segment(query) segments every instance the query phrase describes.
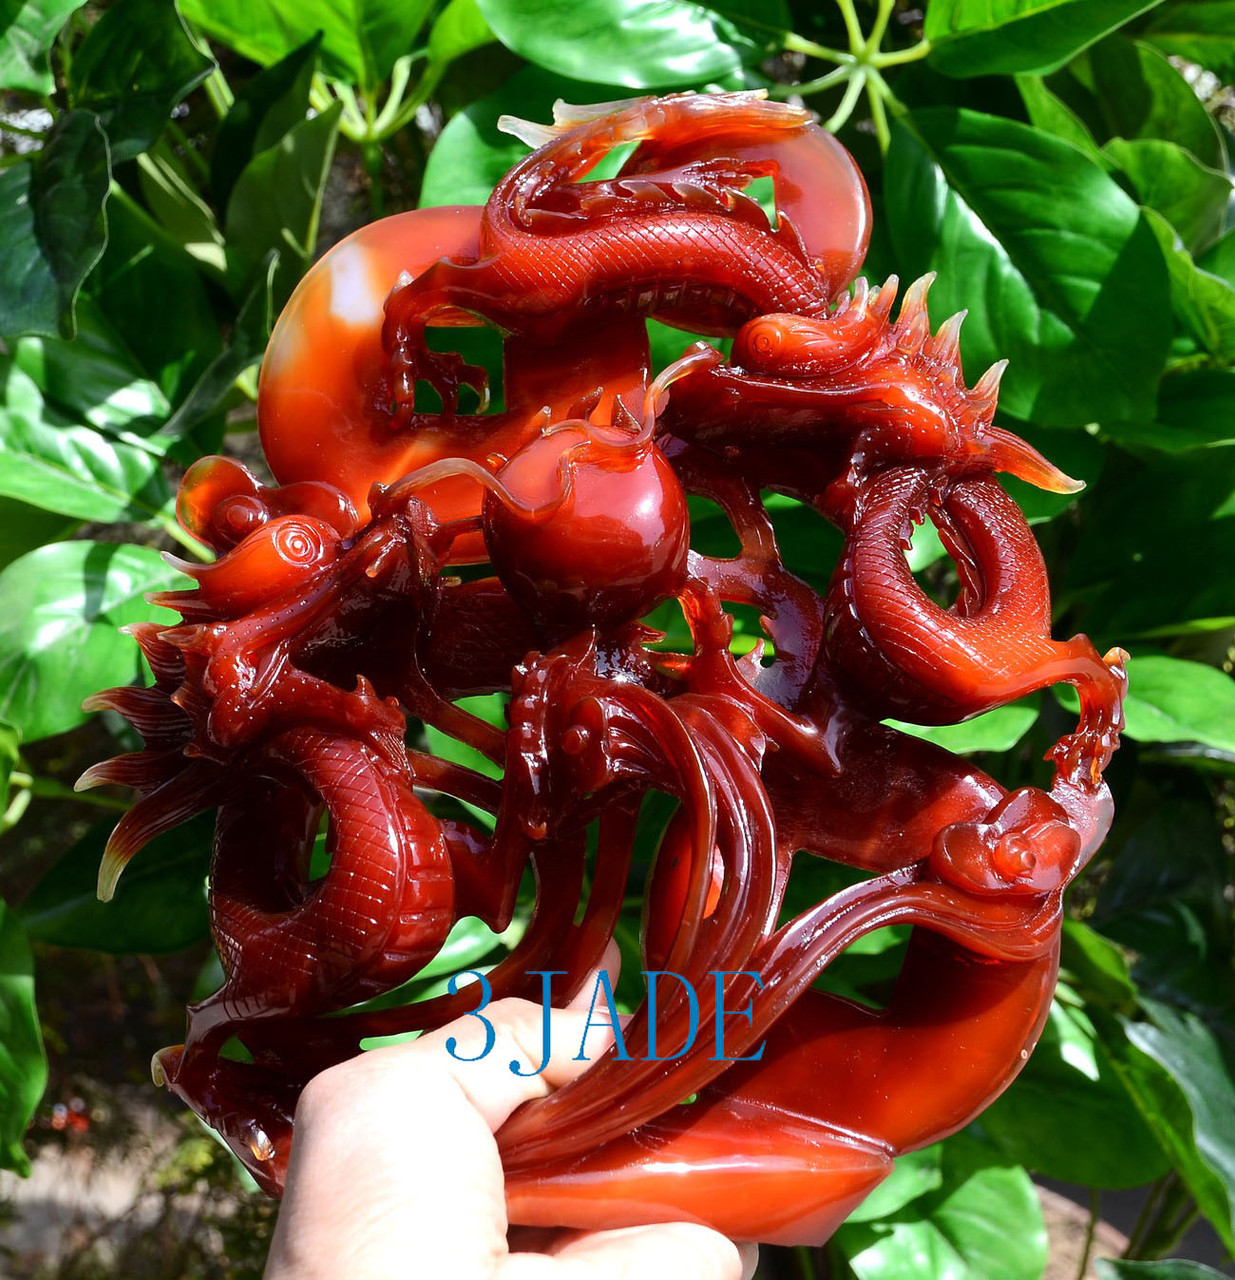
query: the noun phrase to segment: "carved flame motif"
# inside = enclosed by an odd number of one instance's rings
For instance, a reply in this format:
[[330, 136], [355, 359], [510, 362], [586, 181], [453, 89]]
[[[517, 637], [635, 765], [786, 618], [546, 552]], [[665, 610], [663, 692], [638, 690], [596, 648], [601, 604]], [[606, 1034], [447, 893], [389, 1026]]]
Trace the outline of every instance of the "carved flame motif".
[[[968, 387], [958, 361], [959, 315], [931, 335], [924, 279], [906, 290], [856, 280], [870, 227], [865, 184], [845, 151], [798, 110], [750, 95], [678, 96], [557, 113], [553, 126], [508, 126], [539, 147], [500, 182], [487, 206], [401, 214], [361, 230], [315, 266], [281, 317], [263, 367], [258, 419], [275, 486], [221, 457], [197, 463], [182, 483], [180, 518], [219, 558], [185, 570], [197, 588], [162, 596], [183, 622], [133, 628], [156, 683], [97, 695], [142, 732], [146, 749], [93, 767], [82, 783], [124, 783], [142, 795], [113, 833], [99, 878], [104, 898], [144, 842], [206, 808], [219, 811], [209, 899], [225, 984], [189, 1011], [186, 1043], [159, 1053], [155, 1074], [219, 1131], [266, 1188], [277, 1194], [286, 1168], [296, 1099], [307, 1080], [372, 1037], [440, 1025], [473, 1007], [468, 991], [401, 1006], [354, 1008], [417, 975], [464, 915], [504, 929], [529, 866], [538, 896], [523, 938], [488, 977], [495, 995], [539, 996], [542, 969], [565, 1002], [599, 959], [621, 911], [640, 802], [653, 789], [679, 801], [645, 888], [644, 967], [682, 974], [699, 994], [699, 1037], [683, 1052], [691, 1014], [680, 983], [661, 990], [651, 1059], [646, 1005], [626, 1029], [627, 1061], [606, 1056], [576, 1082], [519, 1110], [499, 1133], [513, 1222], [596, 1227], [690, 1218], [742, 1239], [819, 1242], [887, 1172], [894, 1156], [959, 1129], [1010, 1082], [1039, 1035], [1054, 984], [1063, 891], [1107, 832], [1112, 808], [1102, 777], [1121, 729], [1122, 651], [1100, 657], [1084, 637], [1053, 641], [1045, 567], [1023, 515], [993, 478], [998, 470], [1062, 492], [1077, 486], [993, 419], [1000, 365]], [[1080, 724], [1053, 749], [1054, 785], [1010, 793], [971, 763], [880, 722], [953, 723], [1062, 680], [1080, 691]], [[886, 1009], [871, 1010], [812, 987], [829, 963], [863, 934], [890, 924], [915, 925], [903, 972]], [[843, 531], [844, 551], [823, 597], [783, 567], [761, 493], [797, 498]], [[488, 323], [504, 335], [504, 408], [487, 414], [485, 373], [426, 339], [426, 326]], [[957, 565], [960, 595], [946, 610], [921, 591], [903, 557], [914, 524], [930, 519]], [[869, 877], [785, 921], [782, 906], [797, 856], [843, 862]], [[702, 343], [653, 380], [644, 320], [736, 338], [729, 359]], [[741, 541], [733, 559], [691, 549], [687, 494], [720, 504]], [[500, 780], [407, 745], [412, 720], [440, 729], [502, 767]], [[690, 627], [689, 653], [661, 653], [640, 617], [676, 598]], [[729, 603], [758, 609], [775, 656], [732, 656]], [[495, 728], [458, 707], [462, 696], [508, 692], [509, 728]], [[495, 830], [431, 813], [435, 794], [490, 811]], [[588, 180], [596, 161], [621, 144], [638, 144], [614, 179]], [[716, 1060], [717, 1019], [750, 1006], [724, 1028], [729, 1059], [765, 1044], [759, 1061]], [[745, 192], [753, 178], [772, 176], [775, 220]], [[324, 817], [330, 868], [314, 879], [310, 854]], [[441, 407], [417, 407], [417, 386], [428, 383]], [[482, 408], [458, 411], [467, 384]]]

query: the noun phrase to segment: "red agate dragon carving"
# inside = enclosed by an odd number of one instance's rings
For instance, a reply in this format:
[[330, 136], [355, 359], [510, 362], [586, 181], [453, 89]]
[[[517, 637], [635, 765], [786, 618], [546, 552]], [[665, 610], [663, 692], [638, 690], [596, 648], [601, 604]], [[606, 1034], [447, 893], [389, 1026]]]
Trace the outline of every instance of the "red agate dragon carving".
[[[258, 423], [275, 486], [224, 457], [201, 460], [183, 478], [179, 518], [218, 558], [183, 568], [197, 587], [159, 597], [183, 622], [132, 628], [156, 679], [96, 696], [142, 731], [146, 749], [93, 767], [83, 782], [126, 784], [142, 794], [111, 836], [99, 880], [104, 898], [141, 845], [200, 810], [218, 810], [209, 902], [225, 983], [189, 1011], [186, 1041], [157, 1055], [154, 1073], [219, 1131], [266, 1189], [282, 1189], [297, 1097], [309, 1078], [375, 1036], [438, 1026], [474, 1007], [468, 989], [411, 1003], [371, 1001], [419, 974], [465, 915], [505, 929], [529, 867], [537, 899], [520, 941], [488, 976], [494, 995], [540, 996], [540, 971], [554, 970], [553, 999], [573, 996], [611, 939], [627, 887], [639, 805], [653, 789], [678, 801], [644, 888], [643, 967], [679, 973], [699, 992], [699, 1036], [685, 1051], [691, 1012], [678, 986], [661, 992], [651, 1059], [646, 1005], [625, 1030], [629, 1061], [609, 1054], [573, 1083], [520, 1109], [500, 1132], [512, 1222], [593, 1227], [688, 1218], [742, 1239], [821, 1242], [903, 1153], [957, 1130], [1009, 1084], [1038, 1037], [1056, 978], [1062, 892], [1106, 834], [1112, 807], [1102, 776], [1122, 727], [1123, 653], [1051, 638], [1049, 585], [1033, 535], [995, 473], [1065, 492], [1077, 486], [993, 419], [999, 367], [968, 388], [960, 372], [957, 316], [931, 334], [923, 279], [895, 306], [898, 284], [855, 282], [870, 231], [867, 190], [849, 155], [800, 110], [747, 93], [558, 109], [551, 127], [506, 123], [537, 148], [499, 183], [486, 207], [408, 212], [368, 226], [332, 250], [305, 278], [277, 325], [262, 369]], [[1080, 724], [1054, 748], [1052, 785], [1009, 792], [972, 763], [882, 722], [953, 723], [1060, 681], [1079, 689]], [[817, 988], [816, 979], [857, 938], [889, 924], [914, 925], [904, 969], [886, 1008], [875, 1010]], [[843, 552], [823, 596], [785, 569], [762, 494], [794, 497], [842, 532]], [[903, 556], [910, 532], [929, 519], [957, 566], [960, 594], [946, 609], [922, 591]], [[503, 408], [488, 413], [485, 373], [449, 350], [450, 326], [487, 324], [503, 334]], [[788, 919], [782, 905], [797, 866], [817, 857], [849, 865], [865, 878]], [[734, 340], [728, 359], [701, 342], [653, 378], [645, 319]], [[688, 494], [720, 505], [741, 545], [725, 560], [692, 550]], [[687, 652], [663, 652], [641, 617], [676, 598], [690, 628]], [[429, 753], [414, 726], [432, 726], [500, 767], [500, 779]], [[732, 654], [732, 604], [758, 609], [773, 653]], [[508, 726], [497, 728], [460, 707], [462, 697], [508, 693]], [[625, 143], [635, 147], [613, 179], [588, 179], [596, 162]], [[772, 177], [775, 224], [747, 189]], [[725, 1026], [728, 1062], [711, 1052], [717, 1019], [749, 1007]], [[324, 825], [330, 866], [314, 878], [310, 855]], [[460, 412], [465, 385], [481, 404]]]

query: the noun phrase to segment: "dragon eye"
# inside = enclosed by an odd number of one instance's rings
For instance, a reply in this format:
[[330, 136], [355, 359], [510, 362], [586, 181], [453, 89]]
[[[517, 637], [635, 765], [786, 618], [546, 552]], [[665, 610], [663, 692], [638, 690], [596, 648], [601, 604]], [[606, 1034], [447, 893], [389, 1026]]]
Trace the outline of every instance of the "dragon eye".
[[322, 541], [318, 533], [305, 525], [297, 523], [288, 523], [276, 530], [274, 534], [274, 546], [279, 555], [289, 562], [296, 564], [308, 564], [319, 557], [323, 549]]

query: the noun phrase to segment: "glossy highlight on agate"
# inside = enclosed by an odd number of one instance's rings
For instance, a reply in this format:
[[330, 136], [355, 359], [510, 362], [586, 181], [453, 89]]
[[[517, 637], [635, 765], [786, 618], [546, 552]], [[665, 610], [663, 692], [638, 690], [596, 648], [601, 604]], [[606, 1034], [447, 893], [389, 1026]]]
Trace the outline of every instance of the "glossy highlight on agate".
[[[1055, 984], [1063, 891], [1107, 833], [1112, 803], [1102, 777], [1122, 728], [1123, 653], [1050, 638], [1050, 589], [1032, 532], [995, 472], [1065, 493], [1078, 486], [994, 420], [999, 365], [968, 387], [959, 364], [957, 316], [931, 334], [924, 279], [907, 288], [857, 279], [870, 229], [866, 187], [850, 156], [803, 111], [750, 94], [685, 95], [557, 111], [552, 126], [504, 123], [536, 149], [498, 184], [486, 207], [413, 211], [371, 224], [335, 248], [304, 279], [276, 327], [263, 367], [257, 413], [273, 487], [224, 457], [199, 461], [182, 482], [179, 518], [218, 558], [184, 568], [197, 587], [161, 596], [183, 622], [132, 627], [156, 683], [96, 695], [141, 730], [145, 750], [94, 766], [82, 784], [124, 783], [142, 794], [113, 832], [99, 877], [103, 897], [145, 842], [202, 810], [218, 810], [209, 909], [226, 981], [189, 1012], [185, 1043], [157, 1054], [154, 1075], [218, 1130], [267, 1191], [282, 1190], [298, 1095], [313, 1074], [358, 1052], [363, 1039], [442, 1025], [472, 1007], [469, 991], [376, 1010], [353, 1007], [416, 976], [464, 915], [504, 929], [529, 866], [538, 896], [524, 937], [488, 976], [494, 995], [539, 999], [542, 969], [564, 1003], [598, 962], [622, 909], [640, 804], [651, 790], [678, 800], [644, 891], [643, 967], [682, 974], [700, 994], [699, 1036], [679, 1058], [691, 1011], [674, 983], [660, 993], [653, 1061], [645, 1006], [625, 1031], [630, 1062], [606, 1056], [575, 1082], [518, 1110], [499, 1133], [512, 1223], [601, 1228], [678, 1219], [704, 1222], [737, 1239], [820, 1243], [889, 1171], [894, 1157], [960, 1129], [1011, 1082], [1038, 1038]], [[1053, 785], [1009, 792], [970, 762], [880, 722], [953, 723], [1062, 681], [1079, 690], [1080, 723], [1053, 748]], [[886, 1009], [874, 1010], [812, 987], [832, 960], [863, 935], [893, 923], [915, 926], [902, 974]], [[823, 596], [784, 568], [761, 493], [791, 495], [842, 531], [844, 550]], [[504, 409], [487, 414], [485, 377], [425, 331], [481, 322], [504, 336]], [[959, 597], [944, 610], [920, 589], [903, 556], [914, 524], [934, 524], [959, 573]], [[849, 865], [869, 877], [780, 923], [794, 864], [817, 857]], [[701, 342], [653, 380], [645, 319], [735, 339], [728, 359]], [[741, 543], [732, 560], [691, 549], [688, 494], [719, 504]], [[501, 779], [407, 746], [409, 721], [431, 725], [501, 766]], [[690, 627], [690, 652], [662, 653], [640, 617], [676, 598]], [[729, 603], [759, 610], [775, 659], [732, 655]], [[713, 1061], [716, 970], [730, 973], [725, 1038], [731, 1058], [767, 1041], [761, 1061]], [[496, 815], [495, 830], [434, 816], [417, 795], [450, 796]], [[455, 704], [461, 697], [509, 692], [509, 727], [495, 728]], [[310, 857], [323, 814], [329, 815], [330, 870], [311, 880]], [[637, 143], [616, 178], [587, 177], [612, 148]], [[745, 188], [770, 174], [777, 194], [775, 226]], [[220, 1053], [234, 1038], [252, 1059]]]

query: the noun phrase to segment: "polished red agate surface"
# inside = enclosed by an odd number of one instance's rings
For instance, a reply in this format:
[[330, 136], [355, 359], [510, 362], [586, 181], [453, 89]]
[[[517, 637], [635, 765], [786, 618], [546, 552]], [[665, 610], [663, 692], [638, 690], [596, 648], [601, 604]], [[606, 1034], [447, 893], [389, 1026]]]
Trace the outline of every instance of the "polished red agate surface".
[[[744, 93], [559, 108], [551, 126], [504, 122], [534, 147], [481, 208], [425, 209], [374, 222], [331, 250], [304, 279], [276, 326], [261, 374], [258, 423], [274, 486], [225, 457], [202, 460], [183, 478], [180, 519], [218, 558], [186, 569], [196, 588], [161, 596], [183, 622], [133, 628], [156, 682], [97, 695], [141, 729], [146, 750], [95, 766], [85, 781], [127, 783], [143, 795], [114, 831], [100, 876], [103, 896], [145, 841], [201, 810], [218, 810], [209, 902], [225, 983], [189, 1011], [186, 1042], [158, 1054], [155, 1075], [219, 1131], [266, 1189], [282, 1189], [299, 1093], [315, 1072], [357, 1053], [366, 1038], [438, 1026], [475, 1007], [468, 988], [407, 1004], [365, 1004], [420, 974], [464, 916], [504, 930], [530, 868], [536, 900], [519, 942], [488, 976], [493, 993], [539, 999], [546, 969], [558, 1004], [577, 992], [606, 949], [628, 892], [639, 809], [651, 791], [677, 802], [641, 892], [643, 968], [676, 974], [625, 1028], [625, 1058], [609, 1053], [571, 1084], [520, 1109], [499, 1132], [512, 1222], [592, 1227], [691, 1219], [747, 1240], [820, 1242], [888, 1172], [894, 1157], [961, 1128], [1011, 1082], [1040, 1034], [1056, 977], [1063, 891], [1104, 837], [1112, 808], [1102, 774], [1119, 740], [1124, 654], [1051, 638], [1049, 585], [1032, 532], [996, 472], [1061, 492], [1077, 486], [994, 419], [999, 367], [967, 386], [959, 364], [957, 316], [931, 334], [924, 279], [905, 290], [859, 278], [869, 232], [868, 193], [852, 158], [801, 110]], [[1053, 748], [1050, 789], [1007, 790], [971, 762], [883, 723], [952, 724], [1062, 681], [1079, 690], [1080, 723]], [[817, 980], [849, 945], [893, 923], [914, 926], [903, 969], [886, 1007], [876, 1010], [823, 990]], [[823, 595], [784, 567], [763, 495], [793, 497], [840, 530], [844, 547]], [[958, 597], [945, 609], [924, 593], [904, 559], [910, 533], [931, 521], [957, 568]], [[503, 408], [489, 413], [486, 374], [449, 350], [452, 326], [489, 325], [503, 341]], [[857, 882], [792, 915], [784, 905], [796, 872], [816, 858], [847, 865]], [[645, 320], [733, 340], [729, 356], [700, 341], [654, 377]], [[692, 548], [689, 495], [720, 506], [741, 547], [728, 559]], [[676, 600], [690, 632], [685, 652], [666, 652], [641, 618]], [[500, 769], [499, 778], [425, 750], [422, 724], [471, 748]], [[735, 657], [729, 605], [757, 609], [769, 646]], [[458, 704], [470, 695], [507, 693], [508, 724], [494, 727]], [[614, 178], [588, 177], [611, 149], [636, 144]], [[776, 192], [773, 219], [747, 191], [766, 176]], [[311, 853], [324, 827], [330, 866], [314, 876]]]

